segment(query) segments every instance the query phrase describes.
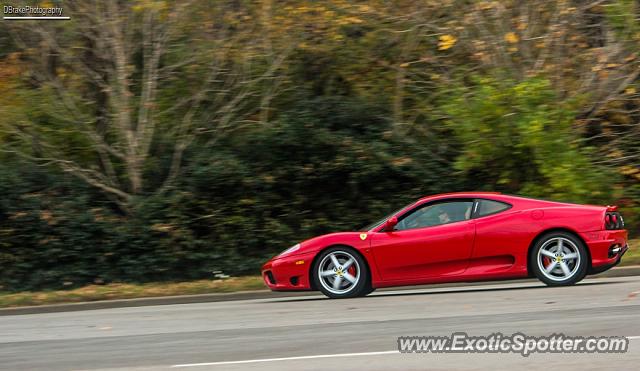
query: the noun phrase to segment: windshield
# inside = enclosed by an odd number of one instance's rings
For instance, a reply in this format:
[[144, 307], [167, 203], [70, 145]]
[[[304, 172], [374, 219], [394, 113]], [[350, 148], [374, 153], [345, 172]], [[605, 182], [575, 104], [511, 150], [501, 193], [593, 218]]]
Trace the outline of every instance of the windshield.
[[385, 216], [384, 218], [380, 219], [373, 223], [367, 225], [359, 229], [358, 231], [368, 231], [378, 227], [378, 226], [382, 225], [385, 221], [399, 212], [409, 206], [410, 205], [406, 205]]

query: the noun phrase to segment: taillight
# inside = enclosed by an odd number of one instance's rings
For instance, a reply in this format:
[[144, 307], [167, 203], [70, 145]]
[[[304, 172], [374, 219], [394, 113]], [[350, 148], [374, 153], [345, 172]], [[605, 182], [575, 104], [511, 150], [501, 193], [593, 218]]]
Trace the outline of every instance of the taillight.
[[624, 221], [622, 217], [619, 212], [615, 211], [617, 212], [607, 212], [605, 215], [605, 229], [610, 230], [624, 229]]

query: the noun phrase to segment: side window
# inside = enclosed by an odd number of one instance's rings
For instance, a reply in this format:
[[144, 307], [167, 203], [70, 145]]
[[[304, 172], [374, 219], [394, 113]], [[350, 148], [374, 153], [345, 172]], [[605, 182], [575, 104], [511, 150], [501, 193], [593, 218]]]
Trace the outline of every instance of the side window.
[[412, 211], [408, 215], [403, 216], [396, 226], [395, 230], [406, 230], [441, 225], [470, 219], [473, 205], [473, 201], [469, 200], [458, 200], [454, 201], [449, 201], [427, 204]]
[[490, 200], [486, 200], [482, 199], [478, 200], [478, 204], [476, 212], [476, 217], [480, 217], [489, 215], [493, 214], [509, 209], [511, 205], [501, 202]]

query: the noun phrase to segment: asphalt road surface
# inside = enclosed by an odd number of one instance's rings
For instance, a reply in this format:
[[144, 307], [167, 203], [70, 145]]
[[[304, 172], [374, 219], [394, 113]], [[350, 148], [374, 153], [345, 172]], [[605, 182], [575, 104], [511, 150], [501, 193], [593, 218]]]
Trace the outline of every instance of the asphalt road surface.
[[[548, 288], [537, 282], [527, 281], [456, 287], [440, 287], [416, 290], [379, 291], [366, 298], [342, 300], [328, 300], [321, 296], [290, 297], [195, 304], [155, 306], [8, 316], [0, 316], [0, 369], [15, 370], [35, 369], [50, 370], [104, 369], [231, 370], [257, 369], [268, 370], [287, 370], [369, 369], [382, 370], [454, 369], [540, 369], [600, 369], [637, 370], [640, 364], [640, 277], [590, 278], [573, 287]], [[411, 335], [448, 335], [460, 331], [475, 335], [486, 335], [496, 332], [511, 334], [517, 332], [537, 336], [559, 333], [582, 336], [631, 336], [629, 351], [623, 354], [533, 354], [526, 358], [518, 354], [403, 354], [397, 353], [397, 337]]]

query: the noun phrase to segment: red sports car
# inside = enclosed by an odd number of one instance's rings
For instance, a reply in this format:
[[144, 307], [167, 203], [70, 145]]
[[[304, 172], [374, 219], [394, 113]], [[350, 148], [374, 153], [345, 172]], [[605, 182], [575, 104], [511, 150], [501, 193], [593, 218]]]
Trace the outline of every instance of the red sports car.
[[273, 291], [307, 290], [319, 290], [332, 299], [363, 296], [380, 287], [461, 281], [477, 281], [535, 276], [549, 286], [574, 284], [589, 274], [599, 273], [617, 265], [628, 248], [624, 222], [616, 207], [569, 204], [493, 193], [470, 192], [443, 194], [425, 197], [358, 231], [327, 234], [304, 241], [286, 250], [263, 265], [262, 274], [267, 286]]

